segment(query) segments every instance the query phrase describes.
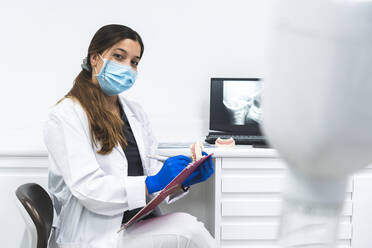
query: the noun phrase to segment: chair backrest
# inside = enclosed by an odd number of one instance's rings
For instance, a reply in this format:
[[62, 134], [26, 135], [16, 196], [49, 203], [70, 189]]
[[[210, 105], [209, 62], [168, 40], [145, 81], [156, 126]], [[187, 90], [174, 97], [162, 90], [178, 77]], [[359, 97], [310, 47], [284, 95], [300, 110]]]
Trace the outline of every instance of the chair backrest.
[[40, 185], [33, 183], [29, 183], [21, 185], [17, 188], [16, 192], [16, 196], [30, 216], [32, 220], [36, 227], [37, 233], [37, 248], [47, 248], [48, 240], [51, 231], [53, 219], [53, 205], [51, 200], [48, 194]]

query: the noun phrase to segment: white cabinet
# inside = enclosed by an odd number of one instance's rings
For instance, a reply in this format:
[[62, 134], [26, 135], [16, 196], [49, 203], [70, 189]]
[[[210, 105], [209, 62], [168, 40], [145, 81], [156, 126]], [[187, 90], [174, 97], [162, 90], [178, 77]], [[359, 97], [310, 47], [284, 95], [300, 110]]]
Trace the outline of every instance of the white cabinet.
[[370, 166], [358, 173], [353, 177], [353, 212], [352, 221], [353, 231], [352, 248], [368, 248], [372, 247], [372, 227], [371, 229], [372, 221], [372, 166]]
[[[277, 153], [271, 149], [256, 149], [246, 146], [239, 146], [229, 149], [206, 148], [206, 152], [214, 154], [216, 168], [213, 182], [214, 198], [214, 215], [212, 232], [217, 240], [219, 247], [226, 248], [248, 247], [261, 248], [272, 248], [277, 247], [276, 242], [279, 223], [281, 204], [281, 187], [285, 179], [286, 165], [284, 161], [280, 159]], [[352, 238], [361, 234], [355, 234], [355, 223], [352, 223], [353, 212], [353, 180], [349, 181], [345, 196], [345, 203], [339, 227], [338, 242], [338, 248], [347, 248], [351, 247]], [[162, 149], [161, 154], [170, 156], [178, 154], [189, 154], [188, 149]], [[362, 248], [371, 246], [363, 246], [365, 239], [359, 238], [361, 244], [353, 247]], [[368, 211], [365, 207], [359, 214], [361, 219]], [[366, 199], [372, 204], [372, 196], [370, 200], [363, 194], [361, 198]], [[372, 186], [372, 180], [366, 180], [368, 185]], [[368, 187], [360, 185], [364, 189]], [[191, 205], [192, 201], [186, 203]]]
[[[222, 157], [216, 158], [215, 193], [215, 237], [220, 247], [250, 247], [261, 248], [276, 247], [277, 231], [278, 231], [281, 201], [280, 193], [282, 184], [285, 179], [285, 166], [284, 162], [274, 155], [272, 156], [255, 157], [243, 155], [239, 157]], [[351, 217], [353, 212], [352, 207], [352, 182], [347, 188], [344, 208], [339, 229], [339, 247], [351, 247], [352, 230]]]

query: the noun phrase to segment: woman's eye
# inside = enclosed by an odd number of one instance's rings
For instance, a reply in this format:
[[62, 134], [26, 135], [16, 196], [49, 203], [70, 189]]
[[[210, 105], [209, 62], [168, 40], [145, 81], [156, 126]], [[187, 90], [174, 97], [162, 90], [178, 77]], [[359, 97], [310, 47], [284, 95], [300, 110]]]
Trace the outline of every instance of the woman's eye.
[[132, 64], [136, 66], [138, 66], [139, 62], [137, 61], [132, 61]]
[[125, 57], [121, 56], [123, 55], [117, 54], [112, 55], [117, 59], [121, 60], [122, 59]]

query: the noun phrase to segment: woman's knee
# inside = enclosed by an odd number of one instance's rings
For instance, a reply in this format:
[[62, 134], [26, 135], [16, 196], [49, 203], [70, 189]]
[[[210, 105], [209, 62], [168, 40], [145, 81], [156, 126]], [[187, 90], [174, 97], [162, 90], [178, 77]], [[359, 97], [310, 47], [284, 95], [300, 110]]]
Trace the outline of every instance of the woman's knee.
[[[197, 220], [197, 218], [187, 213], [177, 213], [177, 218], [179, 222], [180, 226], [180, 231], [179, 235], [182, 237], [190, 240], [190, 243], [195, 244], [195, 247], [215, 247], [211, 245], [215, 242], [213, 238], [205, 227], [203, 223]], [[194, 245], [190, 246], [194, 248]]]
[[[177, 241], [178, 247], [187, 248], [206, 248], [215, 247], [215, 242], [213, 238], [206, 229], [203, 223], [198, 221], [195, 217], [189, 214], [180, 212], [176, 212], [144, 221], [139, 223], [132, 229], [127, 230], [126, 235], [127, 242], [125, 242], [128, 247], [133, 247], [128, 244], [130, 240], [137, 243], [146, 242], [150, 242], [156, 245], [159, 241], [162, 244], [172, 244]], [[166, 247], [175, 247], [171, 245]]]
[[183, 212], [175, 212], [170, 214], [175, 221], [178, 221], [184, 223], [192, 223], [197, 221], [197, 218], [194, 216], [190, 214]]

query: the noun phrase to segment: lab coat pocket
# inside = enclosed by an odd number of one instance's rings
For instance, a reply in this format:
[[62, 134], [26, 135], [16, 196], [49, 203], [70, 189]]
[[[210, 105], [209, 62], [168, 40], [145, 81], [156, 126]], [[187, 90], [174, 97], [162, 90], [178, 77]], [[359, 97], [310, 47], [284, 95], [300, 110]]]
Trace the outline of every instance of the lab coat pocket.
[[121, 154], [121, 153], [118, 147], [114, 147], [114, 148], [111, 153], [104, 155], [103, 155], [96, 153], [96, 157], [97, 161], [100, 166], [101, 169], [106, 173], [110, 175], [125, 175], [127, 170], [127, 160], [125, 156]]

